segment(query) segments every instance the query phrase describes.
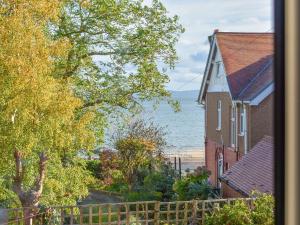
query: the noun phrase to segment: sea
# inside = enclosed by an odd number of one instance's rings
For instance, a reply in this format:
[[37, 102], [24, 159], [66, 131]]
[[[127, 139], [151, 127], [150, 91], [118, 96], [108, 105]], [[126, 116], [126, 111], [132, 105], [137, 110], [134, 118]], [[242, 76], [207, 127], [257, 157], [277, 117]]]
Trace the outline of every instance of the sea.
[[197, 103], [197, 99], [199, 91], [197, 90], [190, 91], [172, 91], [173, 98], [179, 101], [181, 110], [180, 112], [174, 112], [173, 108], [165, 101], [160, 102], [159, 106], [156, 108], [153, 107], [153, 102], [143, 102], [144, 111], [141, 115], [146, 119], [150, 119], [156, 124], [164, 128], [167, 133], [166, 137], [167, 143], [166, 152], [169, 153], [176, 152], [174, 151], [180, 152], [198, 150], [204, 150], [204, 108]]

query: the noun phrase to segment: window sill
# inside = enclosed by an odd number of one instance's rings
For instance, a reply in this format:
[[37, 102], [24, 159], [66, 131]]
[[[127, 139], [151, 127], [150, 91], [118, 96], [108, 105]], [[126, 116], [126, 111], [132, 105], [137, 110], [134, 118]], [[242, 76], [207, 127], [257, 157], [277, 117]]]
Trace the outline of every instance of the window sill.
[[240, 133], [240, 134], [237, 135], [239, 136], [244, 136], [244, 133]]
[[216, 128], [216, 131], [221, 131], [221, 128]]

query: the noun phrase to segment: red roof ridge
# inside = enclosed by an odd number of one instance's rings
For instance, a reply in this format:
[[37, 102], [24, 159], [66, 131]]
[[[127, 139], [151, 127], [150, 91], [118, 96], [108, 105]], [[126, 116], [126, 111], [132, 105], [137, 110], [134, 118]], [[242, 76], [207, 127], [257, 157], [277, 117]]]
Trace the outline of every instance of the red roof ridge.
[[218, 31], [214, 33], [217, 34], [227, 34], [231, 35], [229, 34], [238, 35], [252, 35], [250, 34], [255, 35], [274, 35], [274, 32], [230, 32], [222, 31]]

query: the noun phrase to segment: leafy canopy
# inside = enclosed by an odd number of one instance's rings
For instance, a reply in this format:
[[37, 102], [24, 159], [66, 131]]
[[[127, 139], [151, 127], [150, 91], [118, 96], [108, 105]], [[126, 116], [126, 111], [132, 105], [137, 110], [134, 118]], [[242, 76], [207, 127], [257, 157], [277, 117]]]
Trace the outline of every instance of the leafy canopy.
[[[94, 144], [94, 135], [89, 126], [93, 116], [91, 112], [76, 114], [76, 110], [83, 105], [82, 100], [75, 96], [71, 88], [74, 84], [73, 78], [65, 79], [52, 76], [57, 61], [65, 60], [71, 46], [67, 38], [52, 39], [44, 32], [50, 22], [54, 24], [59, 20], [59, 13], [61, 9], [61, 1], [56, 0], [50, 1], [19, 0], [17, 1], [0, 1], [0, 88], [2, 92], [0, 99], [0, 157], [2, 161], [0, 168], [1, 179], [7, 180], [1, 186], [1, 192], [11, 189], [12, 181], [15, 175], [14, 151], [20, 152], [22, 159], [22, 185], [25, 191], [30, 190], [38, 173], [38, 166], [39, 154], [43, 152], [47, 155], [49, 162], [49, 171], [45, 186], [47, 192], [54, 192], [54, 198], [58, 198], [56, 191], [58, 186], [62, 190], [69, 181], [64, 175], [53, 182], [54, 177], [58, 178], [58, 173], [62, 174], [75, 170], [81, 170], [75, 166], [68, 168], [63, 168], [59, 157], [65, 152], [74, 152], [81, 148], [89, 149]], [[45, 195], [43, 200], [47, 203], [46, 197], [53, 198], [52, 195]], [[81, 195], [78, 190], [72, 197]], [[82, 186], [76, 187], [82, 190]], [[65, 195], [67, 190], [63, 190]]]
[[98, 133], [97, 137], [101, 140], [107, 115], [123, 109], [130, 110], [140, 108], [141, 101], [153, 99], [157, 101], [166, 98], [178, 110], [178, 102], [173, 101], [170, 94], [165, 87], [169, 80], [167, 73], [168, 68], [174, 68], [177, 58], [175, 45], [180, 35], [184, 30], [178, 22], [178, 16], [171, 17], [167, 15], [167, 10], [160, 1], [156, 0], [147, 5], [141, 0], [67, 0], [60, 17], [58, 26], [53, 26], [51, 34], [56, 38], [67, 38], [73, 45], [66, 58], [58, 63], [56, 74], [66, 79], [70, 77], [74, 79], [75, 83], [74, 91], [84, 101], [83, 110], [91, 110], [97, 113], [94, 123], [95, 129]]

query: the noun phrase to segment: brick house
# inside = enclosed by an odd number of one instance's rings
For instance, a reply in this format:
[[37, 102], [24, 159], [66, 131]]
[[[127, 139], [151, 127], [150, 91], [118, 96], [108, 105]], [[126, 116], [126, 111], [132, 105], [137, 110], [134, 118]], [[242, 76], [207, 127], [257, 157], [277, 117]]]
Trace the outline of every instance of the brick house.
[[198, 102], [205, 107], [205, 163], [208, 170], [211, 171], [210, 181], [214, 187], [221, 188], [221, 182], [219, 178], [244, 155], [248, 153], [265, 135], [273, 136], [273, 93], [274, 89], [273, 68], [273, 33], [244, 33], [220, 32], [216, 30], [213, 35], [209, 36], [210, 48], [205, 71], [198, 98]]

